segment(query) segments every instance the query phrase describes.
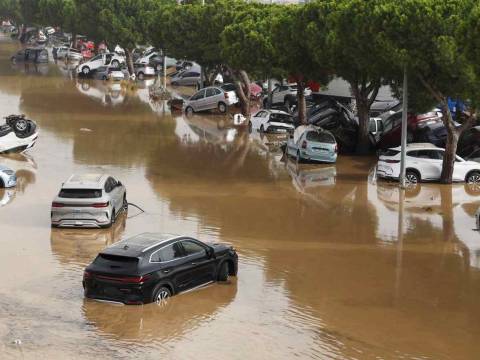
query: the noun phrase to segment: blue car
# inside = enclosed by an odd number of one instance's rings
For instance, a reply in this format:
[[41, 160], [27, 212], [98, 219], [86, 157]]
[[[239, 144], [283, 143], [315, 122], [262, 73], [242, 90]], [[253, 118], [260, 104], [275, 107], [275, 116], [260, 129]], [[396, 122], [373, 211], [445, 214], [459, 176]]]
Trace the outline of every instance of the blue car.
[[315, 126], [310, 125], [308, 126], [300, 126], [296, 128], [293, 134], [288, 139], [285, 152], [287, 156], [292, 156], [299, 162], [303, 160], [311, 160], [326, 163], [335, 163], [337, 158], [338, 148], [335, 138], [330, 132]]

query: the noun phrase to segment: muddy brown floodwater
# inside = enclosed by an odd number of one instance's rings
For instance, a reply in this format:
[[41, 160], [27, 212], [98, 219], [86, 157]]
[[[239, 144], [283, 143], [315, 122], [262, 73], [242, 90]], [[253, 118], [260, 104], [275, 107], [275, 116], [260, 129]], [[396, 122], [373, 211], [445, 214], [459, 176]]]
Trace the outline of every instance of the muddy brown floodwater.
[[[475, 229], [474, 215], [480, 204], [478, 190], [462, 186], [423, 185], [406, 192], [403, 210], [399, 206], [400, 193], [394, 184], [375, 181], [374, 158], [339, 157], [337, 165], [285, 164], [276, 138], [250, 135], [230, 126], [227, 118], [208, 114], [187, 119], [180, 114], [171, 114], [163, 103], [150, 100], [149, 91], [153, 79], [136, 86], [73, 79], [65, 65], [12, 65], [8, 58], [19, 46], [0, 36], [0, 116], [20, 112], [37, 121], [41, 132], [37, 145], [25, 155], [0, 156], [0, 162], [17, 170], [19, 183], [16, 189], [0, 190], [0, 359], [160, 359], [479, 359], [480, 348], [480, 235]], [[83, 269], [102, 248], [118, 240], [144, 231], [159, 231], [192, 235], [205, 240], [232, 243], [240, 254], [239, 276], [228, 284], [219, 284], [172, 298], [167, 306], [118, 306], [84, 300], [81, 283]], [[71, 173], [102, 171], [113, 173], [127, 186], [129, 200], [146, 210], [138, 216], [134, 207], [109, 230], [51, 230], [49, 220], [50, 203], [61, 184]]]

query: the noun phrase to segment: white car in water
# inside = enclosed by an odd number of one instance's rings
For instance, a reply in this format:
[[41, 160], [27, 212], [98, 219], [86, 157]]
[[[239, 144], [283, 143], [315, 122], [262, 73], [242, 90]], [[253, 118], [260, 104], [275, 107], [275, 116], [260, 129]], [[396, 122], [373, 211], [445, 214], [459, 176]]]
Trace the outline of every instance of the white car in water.
[[0, 188], [8, 188], [13, 187], [16, 185], [17, 181], [16, 175], [14, 170], [10, 169], [10, 168], [0, 164]]
[[97, 55], [88, 61], [80, 64], [77, 68], [77, 74], [89, 75], [91, 71], [103, 66], [111, 66], [117, 69], [120, 65], [125, 63], [124, 57], [114, 53], [105, 53]]
[[249, 125], [249, 129], [252, 131], [268, 132], [285, 133], [289, 131], [294, 131], [293, 119], [292, 115], [280, 110], [268, 110], [262, 109], [255, 113], [251, 118]]
[[[428, 143], [409, 143], [406, 149], [406, 178], [409, 183], [415, 184], [421, 181], [435, 181], [440, 179], [445, 149], [436, 146]], [[381, 154], [377, 166], [377, 175], [382, 178], [399, 179], [400, 169], [401, 147], [391, 148]], [[480, 163], [472, 161], [467, 161], [456, 155], [456, 157], [453, 174], [453, 181], [480, 185]]]

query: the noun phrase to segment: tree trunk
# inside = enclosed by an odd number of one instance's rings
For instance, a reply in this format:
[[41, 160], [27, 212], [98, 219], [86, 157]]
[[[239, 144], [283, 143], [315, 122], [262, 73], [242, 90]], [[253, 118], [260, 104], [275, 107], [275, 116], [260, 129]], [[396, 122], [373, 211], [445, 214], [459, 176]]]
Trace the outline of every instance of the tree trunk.
[[77, 35], [75, 31], [72, 35], [71, 47], [75, 48], [76, 50], [77, 48], [77, 43], [76, 45], [77, 39]]
[[297, 96], [298, 116], [298, 120], [300, 124], [305, 125], [307, 124], [306, 113], [306, 101], [304, 91], [305, 87], [305, 83], [302, 81], [298, 81], [297, 84]]
[[357, 112], [359, 123], [357, 137], [357, 141], [356, 152], [359, 154], [364, 154], [368, 153], [370, 147], [369, 134], [369, 124], [370, 118], [369, 113], [368, 98], [366, 98], [358, 91], [358, 96], [355, 96], [356, 100]]
[[128, 70], [131, 76], [134, 74], [135, 74], [134, 67], [133, 63], [132, 50], [128, 48], [125, 48], [126, 62], [127, 62]]
[[443, 115], [442, 120], [444, 124], [447, 131], [447, 140], [443, 159], [441, 177], [440, 182], [446, 184], [451, 184], [452, 182], [455, 159], [459, 137], [459, 133], [455, 127], [448, 105], [447, 101], [445, 98], [442, 104], [442, 109]]
[[236, 82], [242, 113], [247, 118], [250, 114], [250, 81], [247, 73], [243, 70], [238, 70], [240, 71], [236, 71], [238, 80]]

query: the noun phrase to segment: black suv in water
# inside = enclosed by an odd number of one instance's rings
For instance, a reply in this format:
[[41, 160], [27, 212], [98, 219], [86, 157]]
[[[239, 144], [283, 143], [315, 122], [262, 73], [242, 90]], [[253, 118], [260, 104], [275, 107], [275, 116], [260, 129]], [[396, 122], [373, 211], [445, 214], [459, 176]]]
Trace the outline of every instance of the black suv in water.
[[104, 249], [84, 271], [83, 284], [85, 296], [89, 298], [132, 304], [142, 304], [152, 302], [159, 302], [175, 294], [216, 281], [226, 281], [229, 275], [236, 276], [238, 267], [238, 257], [236, 251], [230, 246], [219, 244], [206, 244], [190, 237], [168, 234], [144, 233], [116, 243]]

